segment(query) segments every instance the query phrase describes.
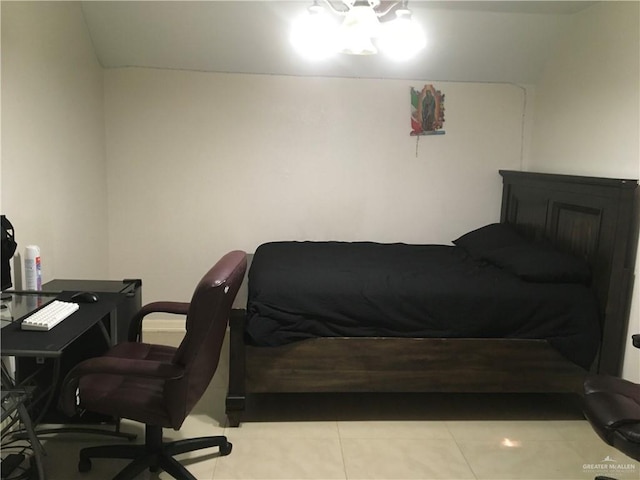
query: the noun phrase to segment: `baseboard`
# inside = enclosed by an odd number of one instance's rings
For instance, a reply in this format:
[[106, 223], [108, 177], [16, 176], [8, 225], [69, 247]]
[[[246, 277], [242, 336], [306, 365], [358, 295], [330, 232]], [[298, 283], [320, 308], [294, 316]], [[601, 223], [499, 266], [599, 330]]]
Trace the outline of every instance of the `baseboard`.
[[[163, 319], [159, 318], [152, 318], [143, 320], [143, 325], [142, 332], [185, 332], [185, 324], [183, 320], [179, 320], [167, 318]], [[227, 326], [227, 333], [229, 329]]]
[[145, 332], [151, 332], [149, 331], [158, 332], [185, 332], [184, 320], [152, 318], [143, 320], [142, 331]]

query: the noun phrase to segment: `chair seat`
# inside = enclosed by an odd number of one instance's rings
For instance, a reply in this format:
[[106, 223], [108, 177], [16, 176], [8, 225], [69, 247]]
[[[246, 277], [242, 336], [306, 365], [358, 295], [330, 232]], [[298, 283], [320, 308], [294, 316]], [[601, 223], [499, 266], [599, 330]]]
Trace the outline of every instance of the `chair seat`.
[[586, 380], [584, 386], [585, 395], [584, 400], [584, 413], [594, 429], [603, 440], [634, 459], [640, 459], [640, 386], [619, 378], [601, 375], [591, 375]]
[[[99, 413], [110, 414], [115, 410], [119, 412], [122, 417], [133, 419], [143, 423], [157, 425], [167, 428], [172, 427], [169, 415], [166, 409], [163, 394], [164, 380], [160, 379], [104, 374], [85, 375], [80, 381], [80, 389], [83, 393], [80, 405], [86, 410]], [[130, 342], [123, 342], [110, 349], [104, 356], [140, 360], [150, 360], [170, 363], [177, 349], [169, 346]]]

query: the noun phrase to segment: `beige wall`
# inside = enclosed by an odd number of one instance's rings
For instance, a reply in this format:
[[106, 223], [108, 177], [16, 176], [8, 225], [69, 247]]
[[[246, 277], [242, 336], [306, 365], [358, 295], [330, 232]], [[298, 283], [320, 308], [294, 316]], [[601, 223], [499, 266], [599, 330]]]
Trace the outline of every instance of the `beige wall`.
[[540, 80], [536, 85], [535, 120], [533, 131], [534, 140], [529, 168], [561, 173], [628, 178], [637, 178], [639, 167], [640, 98], [639, 77], [640, 40], [638, 32], [640, 2], [602, 2], [574, 16], [572, 25], [558, 45]]
[[29, 243], [41, 246], [44, 282], [55, 278], [105, 278], [108, 272], [107, 214], [103, 98], [103, 72], [97, 61], [78, 3], [2, 2], [2, 79], [1, 210], [14, 224], [20, 254]]
[[[640, 178], [640, 37], [639, 32], [640, 2], [606, 2], [594, 6], [575, 16], [573, 25], [559, 45], [542, 78], [536, 87], [536, 98], [531, 153], [526, 163], [527, 170], [623, 178]], [[640, 333], [640, 253], [635, 266], [636, 280], [634, 290], [628, 338], [633, 333]], [[640, 353], [629, 344], [626, 351], [623, 377], [640, 382]]]
[[421, 87], [425, 82], [284, 77], [118, 68], [105, 73], [107, 144], [109, 168], [110, 272], [119, 278], [138, 274], [144, 278], [145, 298], [185, 297], [206, 267], [227, 250], [238, 247], [252, 253], [260, 243], [275, 240], [368, 240], [386, 242], [447, 243], [465, 231], [499, 219], [501, 184], [498, 168], [519, 169], [522, 134], [523, 89], [510, 85], [435, 83], [446, 95], [445, 135], [419, 138], [410, 137], [410, 86]]

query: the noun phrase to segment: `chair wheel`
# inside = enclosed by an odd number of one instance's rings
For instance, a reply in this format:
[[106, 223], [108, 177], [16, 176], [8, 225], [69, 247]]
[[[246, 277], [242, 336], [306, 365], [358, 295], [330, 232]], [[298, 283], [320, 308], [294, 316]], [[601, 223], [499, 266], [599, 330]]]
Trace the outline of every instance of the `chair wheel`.
[[90, 471], [92, 467], [91, 460], [88, 458], [80, 458], [78, 465], [78, 471], [81, 472], [86, 472]]
[[224, 445], [220, 446], [219, 450], [221, 456], [225, 456], [230, 454], [232, 450], [232, 444], [229, 442], [228, 442]]

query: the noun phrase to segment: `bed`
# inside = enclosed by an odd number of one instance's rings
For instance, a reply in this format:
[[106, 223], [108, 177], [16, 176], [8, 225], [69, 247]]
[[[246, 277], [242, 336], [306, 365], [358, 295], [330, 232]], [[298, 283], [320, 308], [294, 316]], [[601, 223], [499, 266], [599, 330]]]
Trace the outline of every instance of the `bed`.
[[[226, 411], [231, 427], [240, 425], [247, 395], [263, 393], [370, 392], [579, 392], [587, 370], [619, 374], [623, 358], [638, 227], [636, 221], [637, 181], [508, 171], [499, 171], [504, 181], [500, 224], [489, 225], [456, 239], [453, 245], [385, 245], [368, 242], [272, 242], [258, 247], [250, 272], [250, 288], [247, 309], [235, 309], [230, 320], [230, 367]], [[352, 320], [358, 315], [366, 317], [365, 329]]]

